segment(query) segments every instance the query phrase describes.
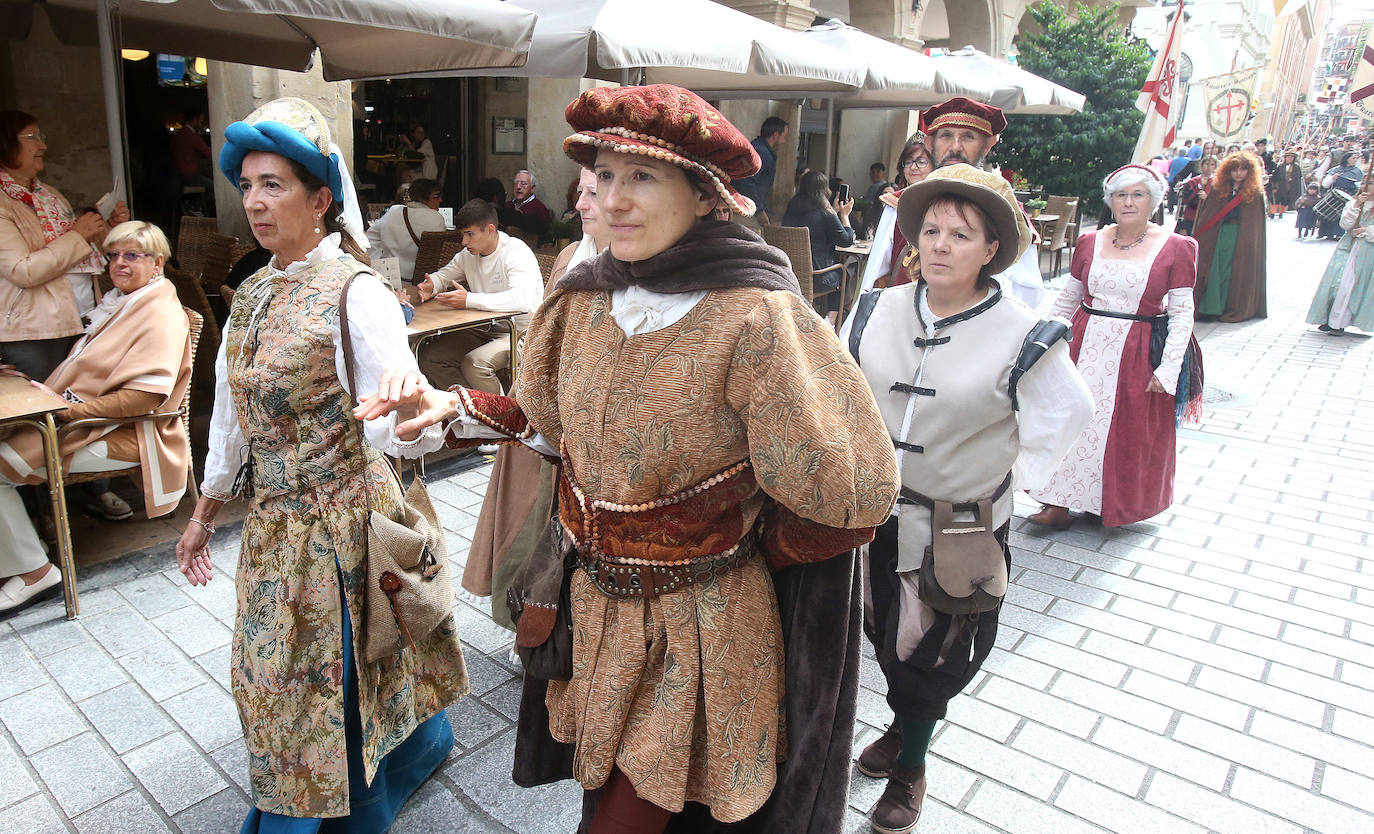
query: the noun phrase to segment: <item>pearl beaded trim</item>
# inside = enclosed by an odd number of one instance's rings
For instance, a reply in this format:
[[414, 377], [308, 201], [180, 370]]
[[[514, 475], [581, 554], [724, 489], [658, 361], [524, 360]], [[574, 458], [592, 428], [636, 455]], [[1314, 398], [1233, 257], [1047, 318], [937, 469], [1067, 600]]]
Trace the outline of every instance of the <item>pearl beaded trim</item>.
[[600, 148], [604, 147], [620, 153], [645, 155], [698, 172], [711, 181], [718, 193], [737, 214], [753, 214], [754, 203], [746, 198], [732, 194], [725, 184], [717, 175], [703, 165], [691, 159], [664, 149], [624, 144], [603, 140], [581, 133], [570, 135], [567, 140]]
[[522, 441], [533, 437], [535, 433], [533, 427], [527, 422], [526, 428], [518, 433], [513, 432], [479, 411], [476, 407], [467, 388], [459, 387], [455, 390], [458, 394], [465, 414], [472, 417], [492, 429], [505, 435], [515, 441]]
[[670, 151], [713, 172], [726, 183], [731, 182], [731, 177], [716, 165], [707, 161], [698, 159], [681, 147], [660, 138], [621, 127], [604, 127], [597, 131], [657, 145]]

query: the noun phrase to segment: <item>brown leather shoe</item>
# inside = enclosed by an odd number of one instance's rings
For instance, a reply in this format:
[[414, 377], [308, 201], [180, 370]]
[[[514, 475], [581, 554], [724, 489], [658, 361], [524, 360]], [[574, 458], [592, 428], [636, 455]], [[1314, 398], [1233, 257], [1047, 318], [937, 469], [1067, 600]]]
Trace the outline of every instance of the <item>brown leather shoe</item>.
[[887, 778], [892, 767], [896, 764], [901, 746], [901, 734], [898, 725], [895, 721], [885, 729], [881, 736], [862, 751], [856, 762], [857, 769], [864, 775], [875, 778]]
[[910, 770], [894, 764], [886, 789], [874, 807], [871, 819], [871, 829], [879, 834], [905, 834], [915, 828], [919, 820], [926, 789], [925, 768]]
[[1067, 529], [1073, 524], [1073, 519], [1070, 515], [1068, 508], [1047, 504], [1042, 506], [1041, 510], [1027, 517], [1028, 522], [1061, 530]]

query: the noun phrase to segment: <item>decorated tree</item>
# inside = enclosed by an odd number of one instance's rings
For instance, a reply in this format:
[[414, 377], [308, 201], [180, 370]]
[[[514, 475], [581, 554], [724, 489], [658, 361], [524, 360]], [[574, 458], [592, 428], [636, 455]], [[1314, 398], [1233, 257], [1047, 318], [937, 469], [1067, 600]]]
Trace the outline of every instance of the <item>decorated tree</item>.
[[1128, 162], [1145, 116], [1133, 106], [1149, 70], [1153, 54], [1144, 41], [1129, 36], [1118, 20], [1116, 5], [1091, 8], [1078, 3], [1072, 18], [1060, 7], [1046, 1], [1028, 10], [1041, 32], [1020, 37], [1018, 66], [1085, 95], [1086, 101], [1083, 112], [1064, 116], [1012, 116], [989, 160], [1012, 169], [1052, 194], [1080, 196], [1080, 216], [1091, 217], [1102, 207], [1100, 182], [1107, 173]]

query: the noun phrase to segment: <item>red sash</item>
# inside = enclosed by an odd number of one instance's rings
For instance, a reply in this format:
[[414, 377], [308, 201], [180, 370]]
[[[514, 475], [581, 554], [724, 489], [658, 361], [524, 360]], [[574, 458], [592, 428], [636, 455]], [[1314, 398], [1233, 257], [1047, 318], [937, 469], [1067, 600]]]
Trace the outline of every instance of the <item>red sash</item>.
[[1220, 222], [1228, 215], [1230, 211], [1242, 201], [1243, 193], [1237, 193], [1219, 212], [1212, 217], [1200, 228], [1194, 231], [1193, 236], [1198, 239], [1207, 231]]

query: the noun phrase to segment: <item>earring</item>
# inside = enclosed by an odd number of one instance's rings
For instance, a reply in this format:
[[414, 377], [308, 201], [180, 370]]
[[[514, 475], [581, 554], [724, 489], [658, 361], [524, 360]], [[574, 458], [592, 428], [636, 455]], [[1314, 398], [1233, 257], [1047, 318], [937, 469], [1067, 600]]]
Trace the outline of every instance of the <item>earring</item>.
[[319, 226], [320, 218], [323, 216], [317, 213], [316, 218], [316, 224], [313, 230], [315, 234], [321, 234], [321, 229]]

